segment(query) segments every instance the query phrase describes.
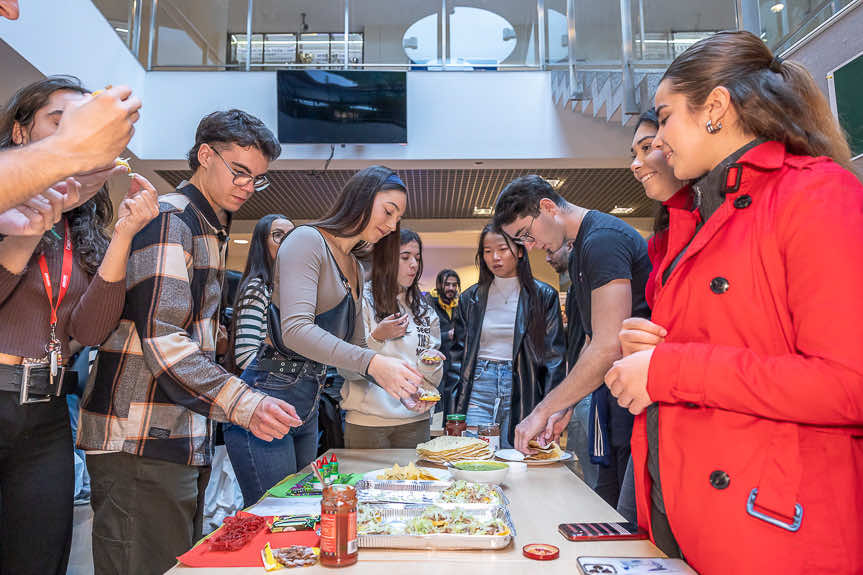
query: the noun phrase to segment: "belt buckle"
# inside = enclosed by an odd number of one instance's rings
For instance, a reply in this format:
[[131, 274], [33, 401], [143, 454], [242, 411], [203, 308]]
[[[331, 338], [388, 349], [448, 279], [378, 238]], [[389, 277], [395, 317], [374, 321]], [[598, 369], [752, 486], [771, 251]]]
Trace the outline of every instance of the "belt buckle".
[[[35, 363], [22, 363], [23, 370], [19, 394], [19, 405], [24, 405], [49, 402], [52, 398], [60, 395], [62, 388], [62, 383], [65, 372], [65, 367], [60, 367], [59, 373], [56, 380], [53, 384], [54, 389], [47, 395], [39, 395], [35, 397], [31, 397], [29, 392], [30, 384], [31, 372], [34, 368], [43, 367], [45, 364]], [[56, 378], [51, 377], [49, 371], [49, 378], [53, 380]]]

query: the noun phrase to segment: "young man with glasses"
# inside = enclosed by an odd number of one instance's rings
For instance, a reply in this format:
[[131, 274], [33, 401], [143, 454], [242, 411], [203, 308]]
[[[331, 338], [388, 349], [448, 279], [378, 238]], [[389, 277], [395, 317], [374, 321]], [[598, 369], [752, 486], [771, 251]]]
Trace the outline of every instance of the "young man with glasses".
[[550, 392], [515, 429], [515, 448], [529, 454], [528, 442], [536, 437], [543, 445], [558, 436], [569, 422], [572, 406], [592, 393], [590, 430], [591, 460], [599, 465], [595, 489], [610, 505], [617, 507], [629, 456], [633, 416], [615, 402], [602, 382], [605, 374], [621, 356], [618, 334], [625, 319], [635, 316], [649, 317], [650, 312], [644, 297], [644, 287], [651, 269], [646, 243], [636, 230], [616, 217], [571, 204], [555, 192], [549, 183], [535, 174], [514, 179], [501, 193], [495, 207], [494, 225], [517, 242], [531, 249], [555, 252], [566, 242], [573, 242], [569, 268], [574, 300], [587, 338], [577, 360], [562, 383]]
[[135, 236], [128, 265], [126, 303], [120, 325], [101, 347], [95, 374], [84, 396], [77, 444], [87, 450], [92, 487], [94, 564], [96, 573], [163, 573], [201, 537], [203, 501], [211, 460], [214, 421], [229, 422], [246, 428], [264, 440], [283, 437], [291, 428], [302, 424], [293, 408], [280, 400], [256, 391], [215, 363], [216, 332], [231, 214], [240, 208], [253, 194], [266, 188], [268, 164], [279, 156], [280, 146], [269, 129], [258, 119], [238, 110], [209, 114], [198, 125], [195, 144], [188, 156], [193, 175], [177, 191], [160, 197], [160, 215]]

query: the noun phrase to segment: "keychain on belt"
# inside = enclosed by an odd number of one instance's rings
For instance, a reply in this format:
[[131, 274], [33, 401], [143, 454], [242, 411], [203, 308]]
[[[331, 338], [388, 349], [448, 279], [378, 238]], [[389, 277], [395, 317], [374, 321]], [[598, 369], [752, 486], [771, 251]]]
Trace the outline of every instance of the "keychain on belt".
[[56, 304], [53, 300], [53, 292], [51, 279], [44, 253], [39, 255], [39, 265], [48, 300], [50, 311], [50, 331], [49, 342], [44, 346], [50, 363], [50, 377], [52, 386], [54, 378], [59, 374], [59, 369], [63, 362], [62, 353], [62, 344], [56, 335], [57, 311], [68, 289], [71, 276], [73, 253], [68, 221], [64, 219], [64, 246], [61, 267], [61, 275]]

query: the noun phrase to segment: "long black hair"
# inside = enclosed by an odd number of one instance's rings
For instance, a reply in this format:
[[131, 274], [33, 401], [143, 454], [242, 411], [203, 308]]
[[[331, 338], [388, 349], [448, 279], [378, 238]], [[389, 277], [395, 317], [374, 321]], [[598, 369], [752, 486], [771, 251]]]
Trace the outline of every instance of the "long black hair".
[[[91, 276], [96, 273], [107, 250], [110, 239], [108, 227], [113, 219], [113, 205], [106, 185], [86, 202], [64, 214], [69, 224], [75, 256], [80, 266]], [[66, 90], [82, 94], [88, 93], [78, 78], [71, 76], [50, 76], [22, 88], [7, 103], [0, 116], [0, 149], [16, 146], [13, 137], [14, 128], [17, 123], [25, 130], [31, 126], [38, 110], [47, 105], [50, 98], [57, 91]], [[41, 253], [46, 249], [60, 245], [61, 240], [46, 234], [33, 253]]]
[[[369, 224], [376, 195], [381, 191], [398, 190], [406, 194], [407, 190], [400, 182], [393, 170], [383, 166], [375, 165], [359, 171], [350, 178], [343, 188], [331, 211], [320, 220], [309, 224], [327, 232], [336, 237], [351, 237], [359, 235]], [[372, 294], [378, 311], [386, 311], [386, 317], [398, 311], [396, 298], [399, 290], [397, 275], [400, 243], [400, 223], [393, 232], [383, 238], [374, 245], [372, 264]], [[359, 242], [353, 249], [359, 249], [363, 244]]]
[[483, 229], [480, 235], [475, 261], [479, 269], [479, 285], [489, 289], [495, 277], [491, 269], [486, 265], [483, 255], [485, 238], [490, 233], [501, 235], [517, 261], [517, 275], [519, 280], [520, 288], [526, 292], [527, 296], [528, 338], [538, 359], [544, 355], [544, 346], [545, 326], [544, 321], [545, 313], [540, 308], [539, 293], [532, 272], [527, 252], [523, 247], [515, 245], [510, 238], [496, 230], [493, 224], [488, 224]]
[[[241, 306], [246, 290], [252, 280], [259, 279], [265, 286], [272, 288], [274, 261], [270, 254], [268, 243], [271, 232], [272, 222], [279, 220], [291, 221], [283, 214], [268, 214], [258, 220], [253, 230], [244, 271], [236, 290], [233, 303], [229, 339], [229, 351], [225, 357], [226, 368], [233, 372], [237, 371], [234, 354], [237, 324], [241, 310]], [[287, 232], [286, 237], [294, 230]], [[222, 289], [227, 290], [227, 285]]]

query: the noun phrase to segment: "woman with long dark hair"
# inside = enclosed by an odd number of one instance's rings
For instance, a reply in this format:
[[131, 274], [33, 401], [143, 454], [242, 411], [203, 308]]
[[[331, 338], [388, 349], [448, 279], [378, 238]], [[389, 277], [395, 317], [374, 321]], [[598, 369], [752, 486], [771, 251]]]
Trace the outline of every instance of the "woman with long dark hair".
[[[387, 289], [375, 290], [376, 282], [385, 281], [377, 268], [373, 268], [371, 285], [366, 287], [363, 305], [363, 317], [368, 347], [380, 354], [401, 359], [418, 368], [425, 378], [424, 388], [438, 388], [443, 372], [443, 354], [439, 351], [441, 339], [438, 316], [425, 300], [419, 288], [419, 279], [422, 273], [422, 241], [418, 233], [401, 228], [397, 280], [398, 292], [387, 294]], [[349, 448], [372, 449], [397, 448], [414, 448], [417, 444], [430, 440], [429, 412], [409, 409], [381, 388], [358, 376], [347, 377], [342, 392], [342, 407], [346, 412], [345, 446]], [[423, 363], [422, 358], [437, 357], [437, 362], [430, 366]], [[422, 402], [427, 409], [431, 409], [435, 402]]]
[[447, 393], [450, 403], [449, 414], [465, 414], [468, 426], [500, 424], [502, 446], [512, 447], [515, 426], [565, 377], [565, 344], [558, 292], [551, 286], [533, 278], [526, 250], [487, 224], [480, 235], [476, 258], [480, 281], [463, 292], [455, 309], [455, 335], [451, 351], [451, 363], [447, 377]]
[[249, 365], [266, 338], [267, 328], [266, 311], [271, 301], [273, 269], [278, 249], [282, 242], [295, 227], [288, 218], [280, 214], [268, 214], [257, 222], [253, 231], [244, 272], [237, 289], [237, 295], [233, 307], [231, 338], [233, 344], [231, 354], [234, 364], [238, 370], [243, 370]]
[[[100, 345], [116, 326], [124, 306], [126, 266], [132, 239], [158, 212], [155, 189], [142, 176], [134, 175], [130, 193], [119, 207], [113, 233], [108, 230], [114, 211], [104, 182], [115, 171], [113, 165], [97, 172], [64, 182], [77, 190], [78, 199], [55, 219], [40, 209], [39, 202], [50, 203], [54, 190], [47, 190], [41, 198], [17, 208], [17, 215], [30, 218], [41, 212], [47, 233], [27, 236], [10, 235], [0, 242], [0, 490], [2, 494], [0, 529], [0, 571], [19, 574], [66, 573], [72, 534], [72, 508], [75, 483], [71, 432], [65, 393], [78, 383], [63, 373], [73, 339], [83, 345]], [[86, 91], [74, 77], [49, 77], [21, 89], [7, 105], [0, 121], [0, 147], [23, 146], [54, 134], [65, 107], [85, 97]], [[39, 541], [39, 552], [34, 552], [33, 541]]]
[[268, 316], [271, 345], [266, 345], [245, 371], [245, 379], [250, 386], [290, 403], [303, 423], [283, 438], [267, 442], [236, 426], [229, 426], [225, 432], [226, 444], [247, 505], [251, 505], [269, 488], [287, 475], [302, 468], [314, 459], [317, 449], [318, 405], [327, 365], [371, 376], [375, 383], [413, 409], [422, 410], [417, 391], [422, 378], [414, 366], [400, 359], [385, 356], [365, 347], [362, 319], [363, 273], [352, 251], [366, 244], [374, 244], [373, 261], [375, 277], [373, 296], [387, 302], [385, 295], [398, 293], [399, 223], [406, 209], [407, 189], [395, 172], [382, 166], [372, 166], [356, 173], [345, 185], [331, 212], [321, 220], [299, 227], [281, 244], [276, 261], [272, 302]]
[[[625, 355], [604, 378], [620, 405], [638, 415], [632, 437], [639, 520], [666, 554], [683, 556], [701, 573], [860, 573], [863, 569], [863, 491], [863, 353], [863, 301], [859, 293], [863, 270], [863, 186], [850, 170], [850, 152], [825, 98], [803, 66], [775, 58], [761, 39], [747, 32], [722, 32], [698, 42], [678, 57], [667, 70], [654, 97], [660, 126], [652, 145], [663, 152], [677, 179], [692, 180], [696, 206], [669, 206], [668, 250], [659, 267], [652, 319], [632, 322], [621, 338]], [[650, 404], [658, 404], [656, 425], [641, 415]]]

